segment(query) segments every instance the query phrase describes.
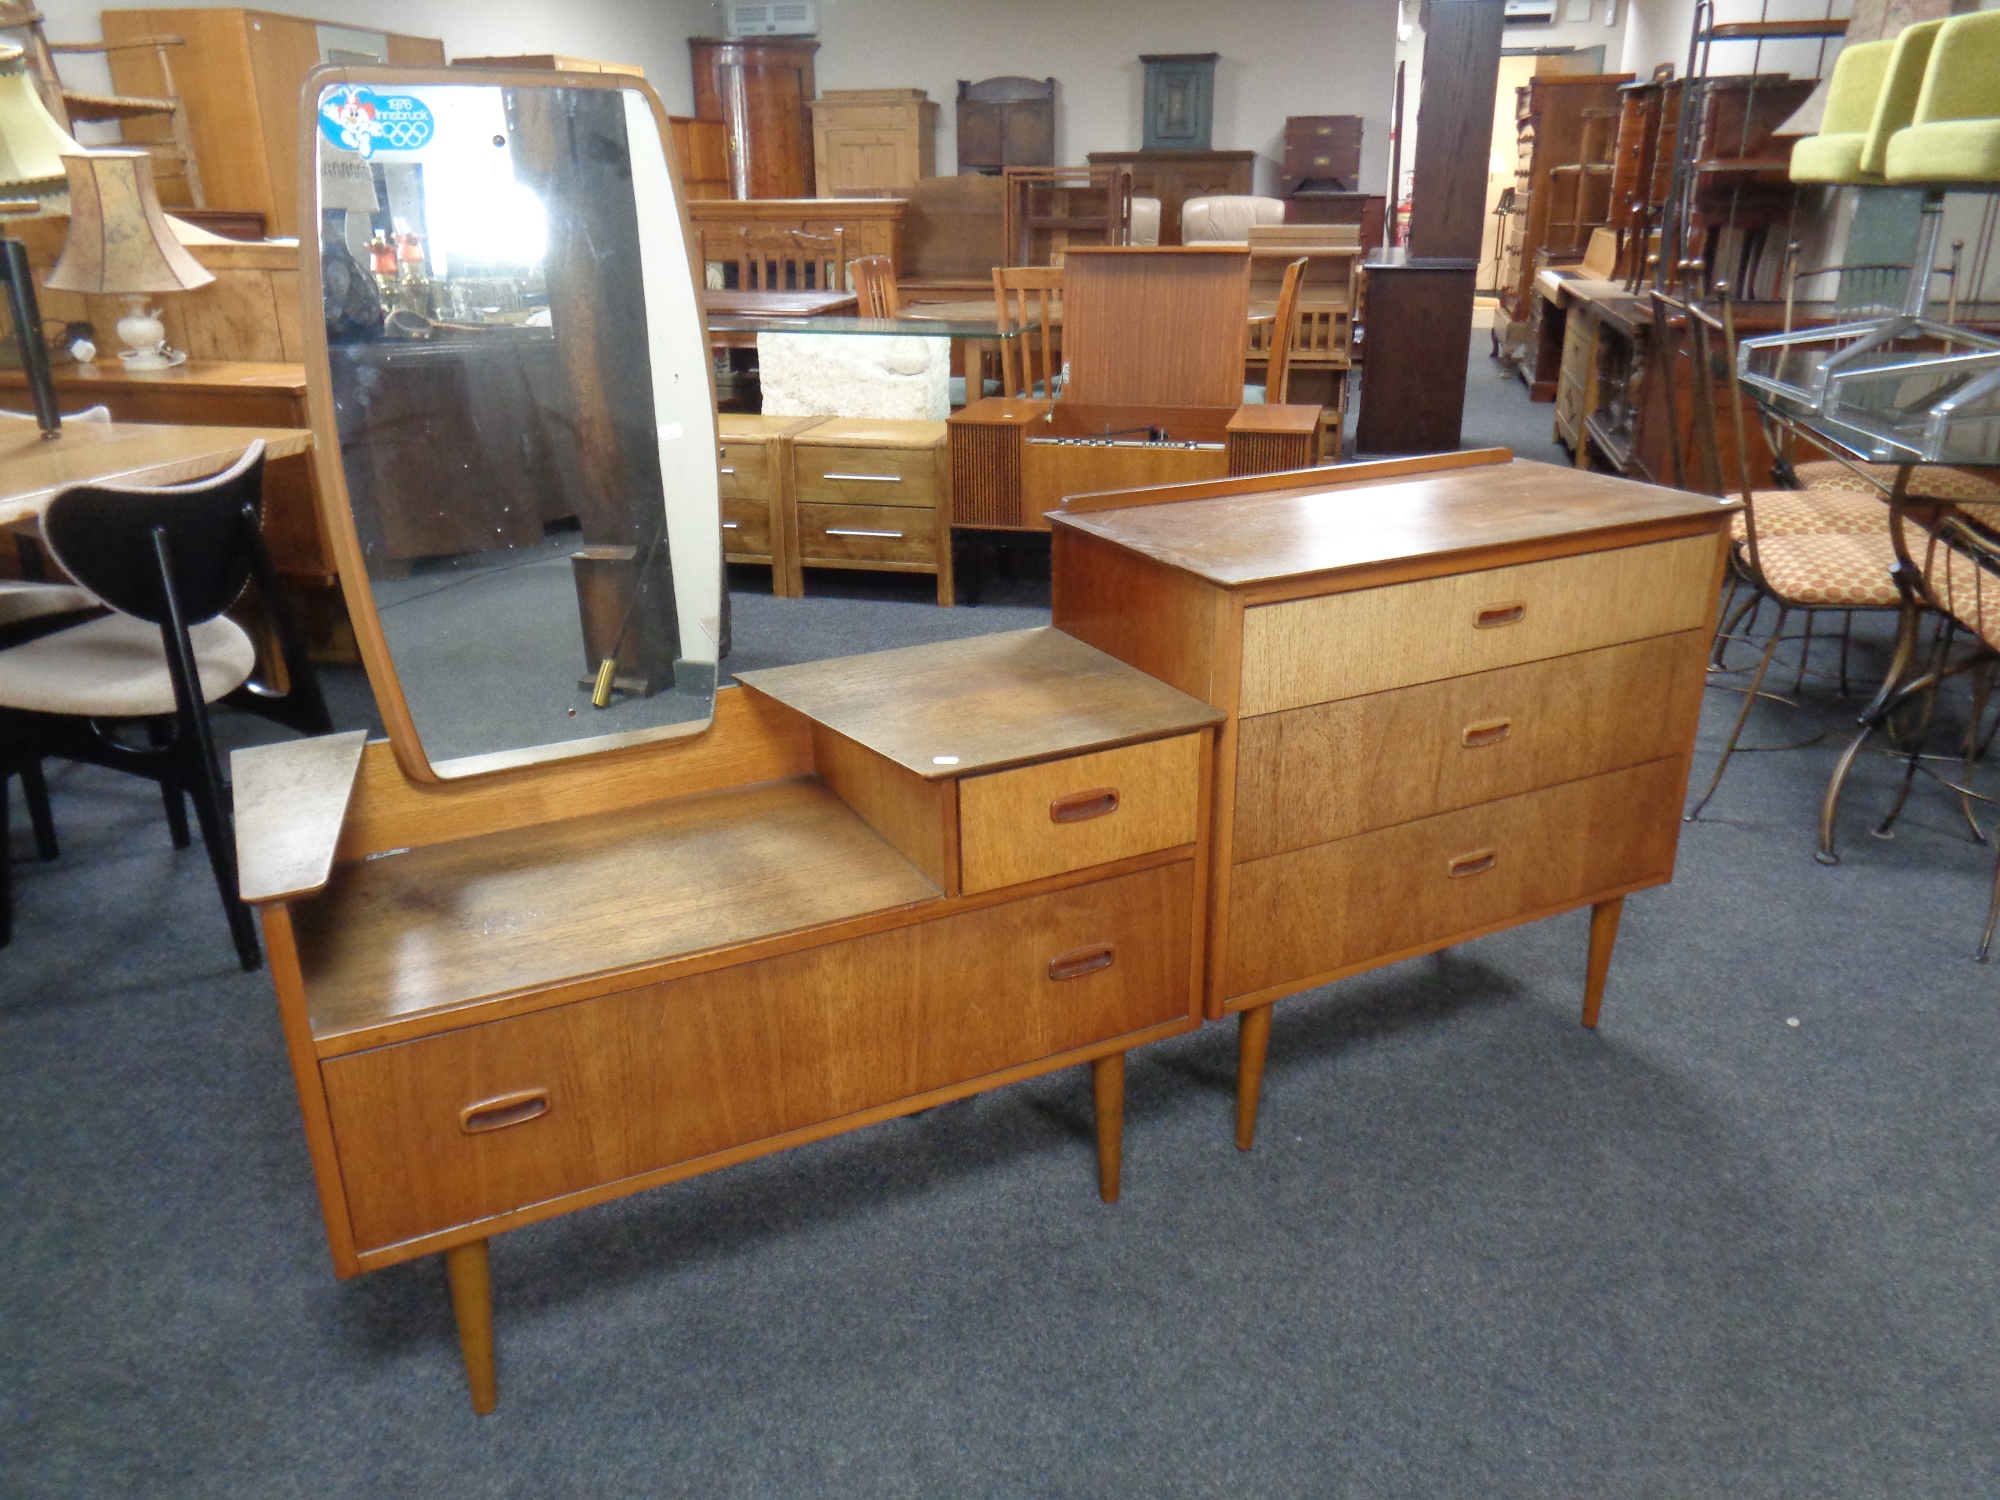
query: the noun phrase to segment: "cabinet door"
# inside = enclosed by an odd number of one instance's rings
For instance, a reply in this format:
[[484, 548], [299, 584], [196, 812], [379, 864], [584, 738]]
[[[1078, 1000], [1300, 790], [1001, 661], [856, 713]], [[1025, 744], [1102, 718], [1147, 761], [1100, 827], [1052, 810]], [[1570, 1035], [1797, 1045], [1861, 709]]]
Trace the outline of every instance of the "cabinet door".
[[1167, 150], [1209, 150], [1211, 142], [1212, 84], [1213, 64], [1208, 62], [1163, 62], [1147, 64], [1147, 105], [1143, 149], [1148, 151]]

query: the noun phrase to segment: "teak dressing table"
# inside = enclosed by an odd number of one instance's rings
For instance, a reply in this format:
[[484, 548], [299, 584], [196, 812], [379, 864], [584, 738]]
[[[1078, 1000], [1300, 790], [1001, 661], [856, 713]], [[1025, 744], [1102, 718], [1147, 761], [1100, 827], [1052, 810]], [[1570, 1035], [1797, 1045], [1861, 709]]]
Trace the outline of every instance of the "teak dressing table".
[[1490, 450], [1069, 499], [1053, 520], [1054, 621], [1061, 628], [1224, 712], [1216, 755], [1205, 1014], [1240, 1016], [1237, 1141], [1250, 1149], [1274, 1001], [1294, 992], [1586, 904], [1593, 908], [1582, 1022], [1595, 1026], [1625, 896], [1670, 880], [1733, 506], [1705, 497], [1532, 462]]

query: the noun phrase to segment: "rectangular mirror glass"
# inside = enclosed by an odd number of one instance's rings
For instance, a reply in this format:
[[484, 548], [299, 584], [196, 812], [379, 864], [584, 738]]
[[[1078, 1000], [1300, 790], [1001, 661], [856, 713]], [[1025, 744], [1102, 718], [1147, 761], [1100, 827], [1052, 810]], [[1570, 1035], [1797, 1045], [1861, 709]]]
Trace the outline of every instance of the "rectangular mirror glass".
[[319, 71], [306, 86], [313, 136], [316, 299], [324, 366], [310, 367], [322, 481], [343, 498], [347, 535], [336, 538], [349, 607], [399, 760], [413, 776], [449, 778], [699, 731], [709, 723], [725, 626], [714, 404], [702, 312], [659, 101], [636, 81], [355, 68]]

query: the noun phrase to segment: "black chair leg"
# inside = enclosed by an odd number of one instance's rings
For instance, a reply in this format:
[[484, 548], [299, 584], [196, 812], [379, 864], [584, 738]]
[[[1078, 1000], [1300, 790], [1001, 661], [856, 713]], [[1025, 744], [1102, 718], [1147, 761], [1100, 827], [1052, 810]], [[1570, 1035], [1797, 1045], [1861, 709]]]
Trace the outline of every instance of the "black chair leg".
[[[38, 759], [30, 759], [20, 767], [24, 802], [27, 806], [34, 834], [38, 857], [44, 861], [53, 861], [58, 857], [59, 851], [47, 786], [41, 763]], [[0, 827], [4, 827], [4, 794], [0, 792]]]
[[251, 972], [261, 967], [261, 952], [253, 917], [240, 898], [234, 853], [233, 830], [223, 800], [225, 793], [213, 763], [195, 752], [184, 758], [206, 762], [191, 768], [188, 792], [193, 801], [214, 877], [242, 968]]
[[8, 802], [8, 784], [10, 773], [4, 764], [0, 764], [0, 948], [11, 942], [12, 920], [10, 837]]
[[[171, 765], [160, 781], [163, 804], [174, 848], [184, 849], [190, 846], [191, 840], [181, 782], [177, 773]], [[154, 720], [147, 723], [148, 740], [156, 748], [167, 749], [173, 742], [172, 730], [166, 722]]]

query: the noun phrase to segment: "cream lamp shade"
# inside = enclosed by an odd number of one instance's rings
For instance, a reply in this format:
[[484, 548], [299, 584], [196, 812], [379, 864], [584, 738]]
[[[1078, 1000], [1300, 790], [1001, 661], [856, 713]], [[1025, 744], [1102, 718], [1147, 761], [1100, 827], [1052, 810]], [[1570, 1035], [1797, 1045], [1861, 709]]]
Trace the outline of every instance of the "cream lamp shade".
[[118, 323], [118, 334], [129, 346], [119, 355], [129, 370], [158, 370], [182, 362], [186, 356], [166, 349], [162, 324], [145, 305], [147, 293], [189, 290], [211, 283], [215, 278], [178, 242], [159, 204], [152, 180], [150, 155], [142, 151], [107, 150], [64, 155], [70, 188], [71, 220], [63, 253], [44, 284], [51, 290], [127, 296], [128, 312]]
[[60, 213], [67, 184], [62, 157], [81, 149], [48, 111], [28, 71], [23, 48], [0, 45], [0, 199], [36, 199], [43, 214]]

